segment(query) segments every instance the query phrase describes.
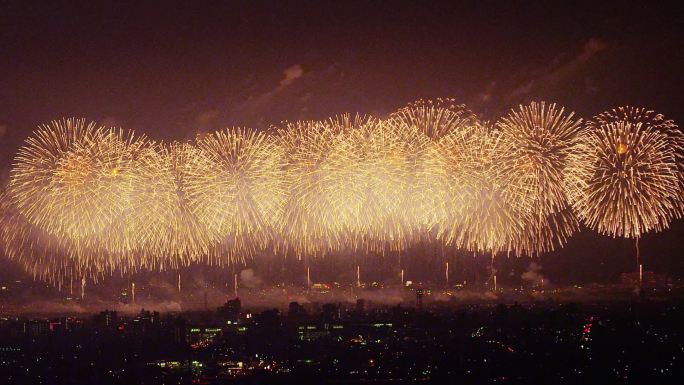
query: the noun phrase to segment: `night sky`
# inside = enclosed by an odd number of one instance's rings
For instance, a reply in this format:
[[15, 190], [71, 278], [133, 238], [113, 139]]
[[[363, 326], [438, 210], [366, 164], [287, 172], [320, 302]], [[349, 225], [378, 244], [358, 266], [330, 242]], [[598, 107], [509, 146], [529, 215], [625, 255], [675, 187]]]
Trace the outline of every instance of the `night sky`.
[[[554, 2], [478, 1], [466, 4], [338, 1], [256, 2], [252, 1], [158, 2], [118, 1], [106, 6], [90, 2], [54, 2], [0, 1], [0, 162], [4, 180], [17, 148], [37, 125], [62, 117], [82, 117], [135, 130], [157, 139], [190, 139], [197, 134], [229, 126], [246, 126], [263, 129], [282, 120], [319, 119], [346, 112], [370, 113], [381, 117], [418, 98], [453, 97], [491, 121], [512, 107], [534, 100], [557, 102], [587, 118], [604, 110], [626, 104], [653, 108], [684, 126], [684, 14], [673, 7], [646, 2], [637, 5], [603, 2]], [[575, 236], [563, 250], [544, 256], [539, 262], [553, 282], [609, 281], [633, 267], [633, 242], [595, 235], [586, 231]], [[681, 220], [665, 233], [644, 236], [641, 253], [648, 268], [680, 278], [684, 273], [682, 237], [684, 225]], [[16, 267], [2, 273], [5, 277], [21, 275]], [[11, 264], [0, 256], [0, 268]]]

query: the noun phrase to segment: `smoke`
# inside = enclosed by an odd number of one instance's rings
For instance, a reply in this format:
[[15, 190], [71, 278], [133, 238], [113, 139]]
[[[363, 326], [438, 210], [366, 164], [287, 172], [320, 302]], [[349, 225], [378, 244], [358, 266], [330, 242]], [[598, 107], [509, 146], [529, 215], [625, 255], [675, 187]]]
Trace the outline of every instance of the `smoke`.
[[250, 288], [256, 288], [261, 286], [263, 282], [261, 278], [260, 278], [254, 273], [253, 269], [245, 269], [240, 272], [240, 283], [243, 287]]
[[136, 303], [120, 303], [113, 308], [120, 313], [126, 313], [133, 314], [137, 313], [143, 309], [148, 309], [152, 311], [157, 311], [161, 313], [172, 312], [179, 312], [183, 310], [180, 302], [174, 301], [142, 301], [140, 302], [136, 301]]
[[[368, 290], [362, 291], [358, 293], [358, 298], [370, 302], [377, 304], [388, 305], [395, 305], [406, 301], [404, 297], [408, 294], [405, 290], [397, 289], [384, 289], [382, 290]], [[347, 302], [352, 302], [351, 300]]]
[[[393, 306], [402, 303], [413, 303], [415, 300], [415, 293], [407, 290], [386, 288], [381, 290], [358, 289], [356, 288], [352, 291], [348, 289], [338, 289], [322, 292], [313, 291], [307, 292], [300, 287], [296, 286], [282, 287], [263, 287], [259, 290], [253, 290], [244, 286], [240, 289], [239, 296], [245, 307], [254, 309], [263, 308], [275, 308], [286, 309], [290, 302], [297, 302], [301, 304], [312, 303], [347, 303], [351, 304], [355, 303], [357, 299], [364, 299], [368, 304], [385, 305]], [[258, 278], [255, 279], [260, 282]]]
[[194, 121], [194, 125], [196, 129], [199, 136], [206, 136], [206, 132], [215, 126], [216, 122], [220, 115], [220, 111], [217, 109], [210, 109], [201, 112], [195, 116]]
[[296, 64], [287, 68], [283, 71], [284, 77], [279, 83], [279, 88], [283, 88], [291, 84], [298, 79], [301, 78], [304, 73], [304, 69], [300, 64]]
[[266, 110], [266, 108], [273, 99], [285, 90], [292, 86], [296, 82], [301, 82], [301, 79], [305, 76], [305, 71], [302, 65], [296, 64], [286, 68], [282, 71], [283, 77], [275, 88], [272, 88], [265, 92], [253, 97], [249, 98], [243, 103], [235, 108], [237, 113], [245, 112], [248, 114], [258, 114]]
[[498, 299], [498, 296], [494, 293], [490, 291], [478, 291], [464, 290], [462, 291], [457, 291], [450, 294], [442, 293], [437, 293], [433, 295], [433, 300], [437, 301], [448, 302], [452, 301], [456, 302], [465, 303], [476, 303], [494, 301]]
[[[314, 302], [318, 302], [313, 296], [307, 295], [294, 288], [265, 288], [256, 292], [248, 289], [241, 289], [239, 293], [240, 299], [246, 308], [254, 310], [257, 309], [270, 308], [287, 309], [290, 302], [297, 302], [301, 304]], [[328, 298], [323, 302], [336, 302], [335, 300]]]
[[541, 274], [542, 266], [534, 262], [531, 262], [528, 267], [526, 271], [520, 276], [525, 281], [529, 282], [533, 285], [542, 286], [542, 280], [544, 285], [549, 285], [549, 280]]
[[35, 301], [20, 307], [20, 308], [23, 313], [30, 314], [76, 314], [89, 312], [89, 309], [79, 303], [71, 302], [45, 301]]

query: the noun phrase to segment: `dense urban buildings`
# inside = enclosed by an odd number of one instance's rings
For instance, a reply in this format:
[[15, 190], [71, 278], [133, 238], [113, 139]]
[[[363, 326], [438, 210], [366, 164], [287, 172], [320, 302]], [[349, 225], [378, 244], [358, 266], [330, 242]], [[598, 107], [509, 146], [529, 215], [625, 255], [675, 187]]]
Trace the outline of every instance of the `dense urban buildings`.
[[680, 289], [670, 286], [607, 301], [559, 302], [552, 300], [501, 303], [496, 300], [481, 304], [431, 300], [421, 304], [425, 290], [407, 290], [416, 300], [392, 305], [382, 305], [360, 299], [355, 302], [315, 303], [292, 302], [285, 308], [249, 309], [237, 298], [228, 298], [223, 306], [211, 310], [164, 314], [144, 309], [134, 314], [121, 314], [108, 309], [98, 313], [53, 317], [28, 317], [4, 315], [0, 321], [0, 382], [10, 384], [197, 384], [270, 383], [454, 383], [523, 383], [582, 382], [588, 378], [606, 383], [668, 382], [682, 375], [684, 355], [684, 303]]

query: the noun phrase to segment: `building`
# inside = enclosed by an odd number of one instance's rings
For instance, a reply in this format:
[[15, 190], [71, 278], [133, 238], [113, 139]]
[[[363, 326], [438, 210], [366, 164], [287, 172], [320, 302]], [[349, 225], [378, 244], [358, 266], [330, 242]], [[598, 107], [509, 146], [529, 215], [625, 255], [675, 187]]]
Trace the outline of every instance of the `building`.
[[235, 299], [229, 300], [217, 310], [217, 315], [225, 320], [232, 321], [232, 323], [238, 322], [240, 316], [241, 310], [241, 303], [240, 299], [236, 297]]
[[99, 326], [105, 328], [114, 328], [118, 326], [118, 315], [116, 311], [104, 310], [106, 311], [101, 312], [93, 317], [94, 323]]
[[288, 318], [293, 319], [298, 319], [306, 316], [306, 311], [302, 305], [301, 305], [297, 302], [292, 302], [289, 304], [288, 313]]

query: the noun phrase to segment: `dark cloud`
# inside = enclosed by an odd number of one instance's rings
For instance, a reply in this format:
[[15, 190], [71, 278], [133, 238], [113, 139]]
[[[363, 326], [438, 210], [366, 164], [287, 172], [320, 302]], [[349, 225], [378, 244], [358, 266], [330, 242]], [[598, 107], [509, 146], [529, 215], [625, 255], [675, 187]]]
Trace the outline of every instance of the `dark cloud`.
[[296, 64], [287, 68], [283, 71], [284, 77], [279, 84], [279, 90], [290, 85], [298, 79], [304, 75], [304, 69], [300, 64]]
[[269, 118], [268, 116], [274, 104], [283, 103], [283, 93], [306, 75], [307, 76], [311, 73], [305, 73], [304, 68], [299, 63], [285, 68], [282, 72], [282, 77], [275, 87], [271, 88], [264, 92], [255, 95], [251, 95], [245, 101], [232, 111], [233, 115], [245, 117], [249, 121], [255, 121], [260, 125], [265, 125]]
[[580, 73], [589, 61], [596, 55], [609, 48], [608, 42], [598, 37], [592, 37], [585, 43], [577, 54], [567, 59], [563, 59], [566, 55], [557, 56], [548, 66], [536, 70], [527, 75], [527, 79], [521, 82], [503, 97], [507, 104], [513, 104], [528, 97], [537, 98], [543, 95], [552, 95], [556, 89], [565, 86], [566, 82], [578, 80], [582, 81], [582, 77]]
[[194, 127], [199, 131], [209, 130], [215, 128], [217, 120], [220, 115], [220, 110], [213, 108], [201, 112], [195, 116], [194, 121]]

